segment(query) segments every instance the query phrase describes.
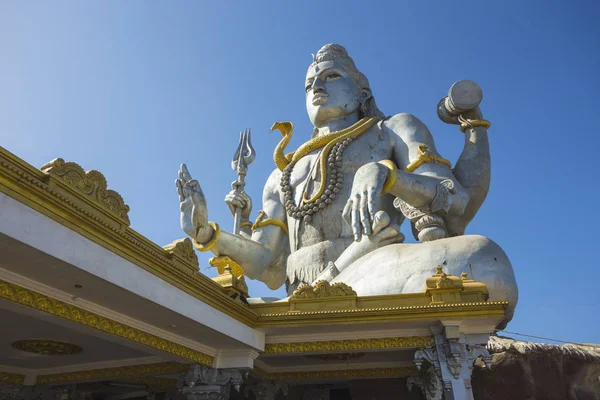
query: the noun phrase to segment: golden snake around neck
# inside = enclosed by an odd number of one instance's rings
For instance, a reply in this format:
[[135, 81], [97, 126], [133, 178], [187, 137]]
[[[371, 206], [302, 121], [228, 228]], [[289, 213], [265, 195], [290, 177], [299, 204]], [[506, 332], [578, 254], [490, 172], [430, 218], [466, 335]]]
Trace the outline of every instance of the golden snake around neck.
[[301, 145], [295, 152], [284, 154], [285, 149], [291, 140], [293, 132], [293, 124], [290, 122], [277, 122], [273, 124], [272, 130], [278, 129], [284, 137], [276, 147], [273, 155], [276, 166], [282, 171], [289, 165], [296, 162], [306, 155], [325, 146], [325, 150], [321, 153], [319, 162], [322, 181], [317, 194], [310, 199], [304, 198], [304, 203], [311, 203], [317, 200], [322, 194], [325, 189], [327, 174], [327, 158], [331, 149], [336, 143], [349, 137], [356, 138], [369, 130], [380, 119], [376, 117], [370, 118], [363, 118], [351, 126], [342, 130], [315, 137]]

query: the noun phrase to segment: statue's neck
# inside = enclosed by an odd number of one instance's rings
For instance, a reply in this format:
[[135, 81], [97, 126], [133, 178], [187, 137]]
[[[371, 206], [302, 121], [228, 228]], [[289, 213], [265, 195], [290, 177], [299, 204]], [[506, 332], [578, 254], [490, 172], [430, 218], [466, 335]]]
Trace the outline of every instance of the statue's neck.
[[336, 119], [327, 121], [324, 125], [318, 128], [318, 133], [314, 136], [319, 136], [327, 134], [333, 132], [339, 131], [349, 127], [359, 121], [359, 117], [358, 112]]

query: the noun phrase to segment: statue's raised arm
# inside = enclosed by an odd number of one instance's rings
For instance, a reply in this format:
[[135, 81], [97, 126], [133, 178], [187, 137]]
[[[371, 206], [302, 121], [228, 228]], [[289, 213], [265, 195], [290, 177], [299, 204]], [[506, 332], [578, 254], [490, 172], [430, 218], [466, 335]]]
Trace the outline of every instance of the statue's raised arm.
[[[194, 241], [195, 248], [201, 251], [212, 251], [216, 256], [225, 255], [231, 257], [243, 268], [245, 275], [251, 279], [259, 279], [267, 284], [270, 288], [275, 289], [283, 284], [285, 273], [281, 255], [285, 252], [287, 241], [286, 233], [282, 228], [275, 225], [265, 225], [255, 230], [252, 238], [232, 234], [222, 230], [217, 223], [208, 221], [208, 209], [205, 197], [198, 181], [192, 178], [187, 166], [183, 164], [179, 171], [179, 177], [176, 181], [176, 185], [180, 198], [181, 224], [182, 228]], [[266, 213], [277, 216], [282, 213], [282, 205], [277, 201], [278, 194], [271, 185], [267, 185], [265, 189], [264, 202], [263, 206]], [[227, 196], [226, 203], [239, 202], [243, 196]]]

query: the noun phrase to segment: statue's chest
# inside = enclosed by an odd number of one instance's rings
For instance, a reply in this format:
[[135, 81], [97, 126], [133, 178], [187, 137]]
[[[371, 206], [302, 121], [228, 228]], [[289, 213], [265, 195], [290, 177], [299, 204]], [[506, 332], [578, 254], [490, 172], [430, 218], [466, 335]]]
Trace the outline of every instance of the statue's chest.
[[[391, 148], [383, 133], [375, 126], [369, 131], [355, 139], [343, 149], [341, 153], [336, 156], [334, 162], [338, 164], [332, 168], [330, 161], [331, 153], [327, 157], [323, 157], [323, 148], [316, 150], [300, 159], [295, 165], [291, 175], [290, 184], [294, 189], [303, 187], [307, 182], [320, 182], [328, 178], [322, 175], [324, 171], [326, 176], [333, 169], [337, 172], [342, 172], [352, 178], [358, 169], [366, 163], [380, 161], [380, 160], [390, 158]], [[323, 158], [325, 158], [325, 168], [322, 167]], [[348, 183], [348, 179], [344, 179], [344, 183]]]
[[[342, 219], [342, 212], [350, 194], [355, 173], [362, 166], [368, 163], [390, 158], [391, 149], [383, 137], [383, 133], [373, 130], [362, 135], [351, 142], [340, 152], [331, 157], [331, 153], [325, 158], [326, 164], [322, 166], [323, 154], [323, 149], [317, 150], [305, 156], [295, 164], [290, 177], [290, 185], [293, 190], [294, 206], [300, 208], [296, 215], [292, 214], [293, 223], [297, 228], [298, 239], [301, 246], [341, 237], [351, 236], [351, 232]], [[306, 214], [311, 215], [307, 220]]]

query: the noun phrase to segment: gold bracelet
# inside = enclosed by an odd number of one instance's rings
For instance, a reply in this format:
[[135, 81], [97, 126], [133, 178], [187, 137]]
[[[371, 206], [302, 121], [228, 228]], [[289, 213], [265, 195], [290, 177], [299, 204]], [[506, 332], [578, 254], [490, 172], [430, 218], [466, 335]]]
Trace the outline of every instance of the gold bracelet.
[[211, 221], [207, 223], [213, 228], [214, 232], [212, 237], [207, 243], [203, 244], [198, 243], [195, 239], [193, 241], [194, 245], [197, 250], [201, 252], [205, 252], [210, 250], [215, 246], [218, 241], [219, 240], [221, 231], [219, 225], [216, 223]]
[[253, 233], [257, 228], [270, 225], [274, 225], [279, 227], [283, 229], [287, 236], [289, 233], [288, 228], [286, 223], [282, 221], [271, 218], [263, 219], [266, 214], [264, 211], [260, 210], [259, 215], [256, 220], [252, 227]]
[[386, 194], [392, 189], [396, 182], [397, 178], [397, 166], [393, 161], [386, 159], [387, 160], [382, 160], [377, 163], [384, 166], [389, 169], [389, 172], [383, 187], [381, 195]]
[[253, 225], [254, 224], [250, 221], [248, 220], [241, 222], [241, 227], [252, 227]]
[[461, 124], [459, 129], [463, 134], [468, 128], [472, 128], [481, 127], [488, 128], [492, 125], [489, 121], [485, 120], [471, 120], [462, 118], [458, 120], [462, 123]]

